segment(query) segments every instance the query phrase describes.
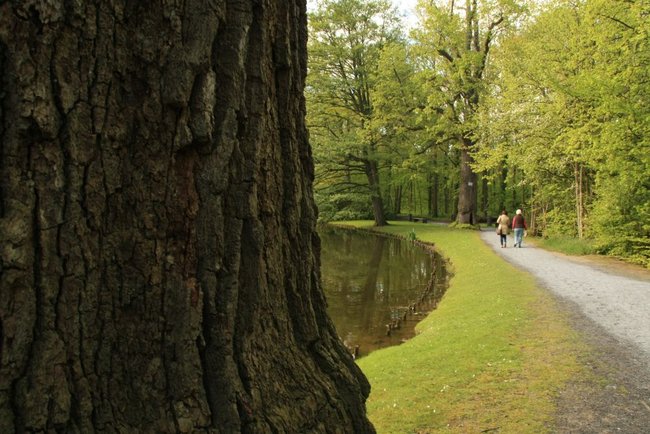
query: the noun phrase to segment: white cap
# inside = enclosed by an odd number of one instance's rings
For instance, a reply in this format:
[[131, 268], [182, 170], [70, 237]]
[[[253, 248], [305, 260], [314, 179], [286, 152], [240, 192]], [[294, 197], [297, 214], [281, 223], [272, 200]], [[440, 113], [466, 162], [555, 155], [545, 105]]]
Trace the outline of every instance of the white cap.
[[516, 214], [520, 215], [522, 213], [521, 209], [517, 209], [516, 212]]

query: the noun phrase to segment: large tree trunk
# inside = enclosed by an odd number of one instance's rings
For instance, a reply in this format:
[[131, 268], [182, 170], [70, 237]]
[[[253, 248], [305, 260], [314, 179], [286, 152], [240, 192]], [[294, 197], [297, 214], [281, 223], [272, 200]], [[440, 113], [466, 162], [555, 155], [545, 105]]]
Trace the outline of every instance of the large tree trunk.
[[473, 143], [468, 139], [464, 139], [461, 149], [459, 192], [457, 212], [458, 210], [456, 221], [462, 224], [476, 224], [477, 197], [476, 193], [477, 189], [477, 177], [471, 166], [473, 160], [470, 153]]
[[306, 20], [304, 0], [144, 2], [95, 0], [86, 2], [0, 2], [0, 248], [0, 432], [369, 432], [373, 430], [365, 415], [364, 401], [370, 387], [340, 341], [326, 313], [319, 273], [319, 246], [311, 185], [313, 169], [304, 123], [303, 87], [306, 68]]

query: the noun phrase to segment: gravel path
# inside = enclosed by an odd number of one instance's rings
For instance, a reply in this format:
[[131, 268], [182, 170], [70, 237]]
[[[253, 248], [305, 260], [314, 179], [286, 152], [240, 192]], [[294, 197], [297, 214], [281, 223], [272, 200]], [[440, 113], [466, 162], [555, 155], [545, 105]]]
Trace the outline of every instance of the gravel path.
[[650, 278], [646, 275], [631, 276], [624, 272], [604, 268], [596, 262], [577, 259], [549, 252], [526, 243], [525, 237], [522, 248], [512, 248], [514, 238], [509, 234], [507, 248], [500, 248], [498, 235], [492, 229], [481, 232], [482, 239], [510, 263], [529, 272], [537, 278], [541, 285], [553, 293], [562, 308], [566, 309], [572, 325], [594, 350], [583, 363], [590, 368], [599, 380], [577, 379], [564, 390], [559, 400], [556, 432], [569, 433], [650, 433]]

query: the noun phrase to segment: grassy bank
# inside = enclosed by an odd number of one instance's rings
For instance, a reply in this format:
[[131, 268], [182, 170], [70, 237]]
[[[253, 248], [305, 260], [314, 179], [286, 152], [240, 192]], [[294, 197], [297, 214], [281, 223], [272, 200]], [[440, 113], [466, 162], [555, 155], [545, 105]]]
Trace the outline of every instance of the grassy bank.
[[[405, 236], [414, 228], [418, 239], [434, 243], [440, 252], [451, 261], [454, 276], [440, 306], [418, 325], [418, 336], [401, 345], [377, 351], [359, 360], [359, 365], [372, 383], [372, 391], [368, 403], [369, 414], [379, 433], [487, 432], [516, 433], [540, 433], [552, 430], [554, 397], [563, 384], [580, 370], [575, 352], [579, 345], [577, 337], [572, 333], [550, 297], [537, 287], [530, 276], [517, 270], [497, 256], [480, 239], [477, 232], [450, 229], [440, 226], [395, 221], [381, 231]], [[347, 222], [353, 226], [371, 228], [372, 222]]]

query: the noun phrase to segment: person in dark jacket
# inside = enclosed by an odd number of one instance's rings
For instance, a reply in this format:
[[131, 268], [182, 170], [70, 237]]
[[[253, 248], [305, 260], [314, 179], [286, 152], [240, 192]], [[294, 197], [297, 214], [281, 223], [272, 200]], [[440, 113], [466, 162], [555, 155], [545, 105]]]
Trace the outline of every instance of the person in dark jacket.
[[514, 232], [514, 236], [515, 240], [514, 247], [518, 247], [521, 248], [522, 239], [523, 239], [524, 232], [527, 228], [526, 222], [522, 214], [521, 209], [517, 209], [515, 215], [512, 220], [512, 227]]

